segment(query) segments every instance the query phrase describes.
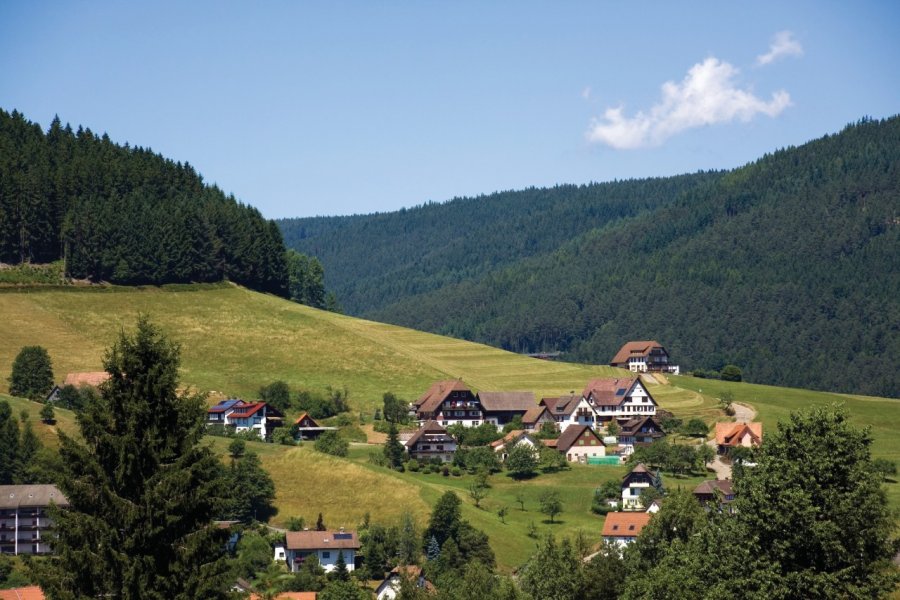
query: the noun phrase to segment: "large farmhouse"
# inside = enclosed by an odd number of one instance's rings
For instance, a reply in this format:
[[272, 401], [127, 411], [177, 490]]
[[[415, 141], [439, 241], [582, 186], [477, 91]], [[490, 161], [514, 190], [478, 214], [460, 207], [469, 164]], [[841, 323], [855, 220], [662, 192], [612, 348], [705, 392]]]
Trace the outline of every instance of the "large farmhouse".
[[652, 341], [630, 341], [623, 345], [610, 362], [610, 366], [628, 369], [634, 372], [659, 372], [677, 374], [681, 371], [678, 365], [670, 364], [668, 351], [659, 342]]
[[614, 419], [621, 424], [634, 418], [645, 416], [652, 416], [656, 414], [657, 405], [639, 376], [632, 378], [601, 378], [590, 380], [582, 394], [582, 398], [595, 410], [597, 426], [604, 425]]

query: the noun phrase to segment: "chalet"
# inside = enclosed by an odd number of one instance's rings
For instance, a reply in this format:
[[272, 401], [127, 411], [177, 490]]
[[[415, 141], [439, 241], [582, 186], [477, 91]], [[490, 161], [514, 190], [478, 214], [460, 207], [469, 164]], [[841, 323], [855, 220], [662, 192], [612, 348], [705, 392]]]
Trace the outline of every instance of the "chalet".
[[53, 523], [46, 512], [51, 504], [63, 507], [69, 506], [68, 501], [55, 485], [42, 484], [40, 485], [0, 485], [0, 554], [27, 555], [49, 554], [52, 550], [50, 545], [52, 538]]
[[298, 571], [304, 559], [311, 555], [316, 555], [320, 565], [327, 573], [335, 569], [339, 554], [343, 552], [343, 558], [348, 571], [353, 571], [355, 567], [356, 554], [360, 548], [360, 544], [356, 531], [310, 531], [286, 532], [285, 537], [285, 553], [289, 569], [293, 572]]
[[698, 485], [693, 492], [694, 495], [701, 504], [705, 506], [723, 506], [731, 503], [734, 499], [733, 485], [731, 480], [707, 480]]
[[759, 446], [762, 440], [762, 423], [758, 422], [752, 422], [750, 423], [716, 423], [716, 441], [717, 451], [721, 454], [727, 453], [730, 448], [741, 446], [749, 448]]
[[238, 399], [229, 399], [220, 402], [207, 410], [207, 425], [221, 425], [228, 428], [233, 428], [234, 432], [252, 431], [264, 440], [269, 438], [276, 427], [283, 425], [284, 415], [272, 406], [264, 402], [258, 402], [248, 403]]
[[620, 445], [633, 448], [636, 446], [648, 445], [666, 436], [661, 426], [654, 416], [643, 416], [631, 419], [622, 424], [617, 435], [617, 441]]
[[430, 419], [436, 421], [445, 427], [455, 424], [461, 424], [465, 426], [480, 426], [484, 420], [481, 406], [476, 396], [462, 380], [448, 380], [436, 382], [416, 401], [412, 405], [412, 409], [420, 426]]
[[643, 416], [652, 416], [656, 414], [657, 405], [639, 376], [632, 378], [600, 378], [591, 380], [587, 385], [582, 394], [582, 399], [590, 405], [595, 411], [597, 425], [605, 424], [615, 419], [621, 424], [636, 417]]
[[602, 440], [590, 426], [584, 425], [576, 425], [567, 428], [556, 441], [556, 450], [565, 455], [568, 462], [586, 463], [589, 457], [602, 457], [606, 455], [605, 446]]
[[500, 459], [502, 463], [508, 458], [509, 453], [514, 446], [524, 445], [533, 450], [536, 455], [539, 452], [540, 442], [528, 432], [523, 430], [513, 430], [508, 433], [502, 438], [491, 443], [490, 445], [495, 452], [500, 454]]
[[523, 418], [527, 411], [537, 406], [533, 392], [480, 392], [476, 395], [483, 414], [482, 422], [490, 422], [497, 426], [498, 430], [517, 417]]
[[295, 421], [293, 427], [294, 436], [296, 440], [316, 440], [324, 431], [335, 430], [338, 428], [321, 426], [307, 413], [303, 412]]
[[593, 427], [596, 420], [596, 412], [593, 406], [585, 399], [573, 393], [568, 395], [552, 398], [543, 398], [540, 404], [546, 407], [548, 413], [557, 424], [559, 431], [563, 432], [571, 426], [585, 426]]
[[626, 546], [634, 541], [649, 522], [652, 516], [651, 513], [643, 512], [611, 512], [606, 514], [602, 533], [603, 541], [613, 543], [621, 547]]
[[62, 383], [54, 386], [44, 401], [48, 403], [53, 403], [59, 400], [59, 394], [64, 386], [71, 385], [77, 388], [89, 387], [96, 388], [109, 379], [110, 375], [104, 371], [96, 372], [80, 372], [68, 373]]
[[411, 459], [415, 459], [419, 461], [428, 461], [437, 458], [444, 462], [452, 462], [457, 446], [456, 440], [448, 434], [446, 429], [435, 421], [427, 421], [404, 443]]
[[552, 423], [556, 427], [556, 421], [549, 412], [546, 406], [540, 404], [530, 408], [522, 417], [523, 426], [526, 431], [540, 431], [545, 423]]
[[403, 578], [409, 579], [414, 582], [416, 587], [432, 593], [435, 589], [432, 583], [425, 578], [422, 567], [415, 565], [394, 567], [389, 574], [378, 586], [375, 591], [377, 600], [393, 600], [399, 597]]
[[640, 497], [641, 492], [648, 488], [653, 487], [661, 491], [662, 483], [658, 475], [653, 473], [646, 468], [644, 464], [640, 463], [624, 476], [621, 486], [622, 492], [622, 504], [623, 510], [630, 511], [641, 511], [645, 509], [641, 502]]
[[610, 362], [610, 366], [628, 369], [633, 372], [657, 372], [679, 374], [680, 370], [678, 365], [670, 364], [668, 352], [662, 345], [655, 341], [630, 341], [623, 345]]

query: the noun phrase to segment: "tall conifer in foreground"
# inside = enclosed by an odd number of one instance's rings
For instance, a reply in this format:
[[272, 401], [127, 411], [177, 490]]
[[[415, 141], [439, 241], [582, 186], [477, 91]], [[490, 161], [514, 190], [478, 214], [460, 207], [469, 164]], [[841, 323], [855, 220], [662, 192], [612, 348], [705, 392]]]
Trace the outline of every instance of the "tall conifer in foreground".
[[107, 597], [124, 600], [226, 598], [227, 576], [224, 548], [226, 532], [211, 526], [211, 518], [223, 499], [222, 467], [209, 450], [198, 445], [203, 433], [203, 397], [177, 393], [178, 347], [142, 316], [133, 335], [123, 332], [105, 357], [105, 368], [111, 379], [102, 385], [100, 397], [91, 400], [77, 417], [83, 443], [61, 433], [61, 454], [65, 467], [58, 484], [70, 502], [69, 510], [53, 510], [58, 538], [53, 544], [55, 555], [35, 566], [37, 577], [49, 600], [66, 600]]

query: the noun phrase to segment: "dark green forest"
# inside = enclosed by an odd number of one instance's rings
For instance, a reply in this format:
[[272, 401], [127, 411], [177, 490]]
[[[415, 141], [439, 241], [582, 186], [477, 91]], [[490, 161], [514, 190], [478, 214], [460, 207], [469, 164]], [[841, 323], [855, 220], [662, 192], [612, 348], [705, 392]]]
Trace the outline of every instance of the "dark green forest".
[[900, 397], [900, 376], [895, 363], [900, 344], [900, 117], [880, 121], [867, 119], [806, 145], [780, 150], [730, 172], [503, 193], [377, 215], [280, 221], [288, 245], [321, 259], [330, 284], [351, 314], [492, 344], [516, 351], [563, 350], [566, 358], [605, 364], [625, 340], [658, 339], [684, 368], [718, 369], [729, 362], [741, 366], [745, 379], [761, 383]]
[[10, 113], [0, 110], [0, 262], [16, 264], [28, 262], [43, 263], [64, 259], [67, 277], [124, 284], [153, 284], [218, 281], [226, 278], [257, 290], [288, 296], [288, 276], [283, 239], [276, 224], [263, 218], [255, 208], [240, 203], [216, 187], [207, 185], [190, 164], [171, 161], [145, 148], [114, 144], [106, 134], [99, 136], [80, 126], [77, 131], [55, 119], [46, 132], [16, 111]]

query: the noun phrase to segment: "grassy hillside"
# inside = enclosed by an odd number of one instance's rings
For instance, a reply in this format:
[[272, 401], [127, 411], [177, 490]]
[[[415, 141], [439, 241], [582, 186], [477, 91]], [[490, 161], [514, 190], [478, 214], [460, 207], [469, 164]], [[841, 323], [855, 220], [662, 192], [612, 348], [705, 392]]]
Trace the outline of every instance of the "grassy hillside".
[[[436, 378], [461, 377], [477, 389], [532, 390], [539, 394], [555, 394], [582, 389], [588, 378], [617, 372], [610, 368], [541, 361], [480, 345], [321, 311], [232, 285], [168, 286], [160, 288], [44, 288], [25, 291], [0, 291], [0, 369], [0, 373], [9, 373], [17, 351], [24, 345], [42, 345], [49, 350], [57, 380], [67, 372], [101, 369], [103, 352], [123, 327], [132, 327], [139, 312], [147, 314], [183, 347], [182, 382], [207, 391], [252, 397], [261, 386], [279, 378], [296, 388], [349, 387], [353, 407], [368, 410], [380, 403], [382, 394], [389, 390], [408, 400], [419, 396]], [[6, 377], [0, 378], [0, 391], [8, 390]]]
[[[372, 408], [388, 388], [409, 399], [419, 394], [436, 377], [461, 377], [479, 389], [534, 390], [540, 395], [581, 389], [589, 377], [617, 372], [608, 368], [541, 361], [466, 342], [323, 312], [233, 286], [201, 286], [144, 289], [68, 290], [48, 289], [0, 293], [0, 340], [0, 373], [7, 373], [19, 346], [38, 343], [48, 347], [58, 376], [70, 370], [100, 369], [102, 352], [122, 326], [131, 327], [138, 312], [146, 312], [183, 345], [183, 382], [202, 388], [252, 397], [259, 384], [281, 378], [297, 386], [348, 385], [354, 408]], [[313, 520], [320, 511], [329, 525], [354, 527], [368, 511], [376, 521], [392, 522], [408, 509], [423, 523], [441, 492], [454, 488], [464, 500], [464, 516], [488, 533], [502, 568], [514, 569], [532, 552], [534, 541], [526, 535], [532, 520], [539, 530], [572, 536], [580, 529], [597, 542], [603, 519], [588, 512], [592, 490], [605, 480], [622, 476], [623, 468], [574, 466], [570, 471], [542, 476], [519, 484], [502, 475], [492, 477], [492, 489], [481, 510], [474, 507], [466, 491], [471, 479], [391, 472], [367, 463], [368, 453], [382, 451], [380, 446], [354, 445], [347, 460], [317, 454], [309, 444], [297, 447], [250, 443], [276, 481], [278, 514], [273, 523], [282, 525], [291, 515]], [[649, 386], [661, 406], [686, 419], [697, 415], [709, 422], [725, 417], [716, 409], [716, 398], [727, 388], [737, 400], [754, 406], [768, 429], [795, 408], [838, 401], [845, 403], [858, 424], [872, 426], [875, 455], [900, 461], [900, 401], [680, 377], [671, 377], [669, 384]], [[58, 409], [56, 427], [39, 423], [39, 404], [0, 395], [11, 404], [15, 414], [28, 409], [37, 433], [48, 446], [56, 443], [56, 429], [75, 431], [73, 414]], [[545, 488], [559, 489], [565, 505], [559, 524], [549, 525], [538, 511], [537, 495]], [[900, 484], [887, 484], [892, 506], [900, 508]], [[514, 497], [518, 488], [525, 490], [527, 511], [520, 511]], [[208, 443], [224, 456], [226, 439], [210, 437]], [[698, 479], [668, 479], [667, 485], [693, 487]], [[504, 525], [495, 511], [503, 505], [510, 509]]]

